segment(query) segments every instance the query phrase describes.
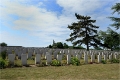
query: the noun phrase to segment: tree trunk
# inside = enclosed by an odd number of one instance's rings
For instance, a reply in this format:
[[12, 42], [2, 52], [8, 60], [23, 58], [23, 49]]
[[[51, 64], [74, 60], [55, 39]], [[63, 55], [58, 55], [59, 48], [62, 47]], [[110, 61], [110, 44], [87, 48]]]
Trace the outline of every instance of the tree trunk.
[[87, 51], [89, 51], [89, 42], [88, 39], [89, 41], [87, 31], [87, 26], [86, 28], [86, 39], [87, 37], [86, 41]]
[[89, 51], [89, 46], [87, 42], [87, 51]]

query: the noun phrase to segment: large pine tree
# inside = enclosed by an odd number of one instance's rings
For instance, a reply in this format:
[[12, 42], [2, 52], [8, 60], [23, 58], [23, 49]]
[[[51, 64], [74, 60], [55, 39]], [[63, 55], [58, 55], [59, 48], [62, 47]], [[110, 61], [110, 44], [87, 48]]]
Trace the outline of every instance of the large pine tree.
[[80, 45], [85, 44], [87, 48], [88, 51], [89, 49], [89, 47], [92, 46], [96, 46], [97, 47], [100, 42], [97, 38], [98, 34], [97, 36], [97, 30], [99, 27], [95, 25], [92, 24], [96, 22], [96, 20], [91, 20], [91, 17], [89, 16], [83, 16], [76, 13], [75, 14], [76, 18], [79, 20], [76, 24], [75, 22], [73, 23], [71, 24], [73, 25], [68, 25], [68, 28], [73, 31], [70, 35], [70, 38], [65, 40], [67, 41], [71, 41], [73, 45]]

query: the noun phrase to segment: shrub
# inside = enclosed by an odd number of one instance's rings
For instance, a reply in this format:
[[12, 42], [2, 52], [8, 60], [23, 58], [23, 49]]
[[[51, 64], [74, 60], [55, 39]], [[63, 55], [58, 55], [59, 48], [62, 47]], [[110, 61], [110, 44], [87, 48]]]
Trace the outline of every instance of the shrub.
[[51, 63], [52, 66], [61, 66], [61, 62], [57, 60], [53, 60]]
[[4, 68], [5, 66], [5, 60], [1, 59], [0, 60], [0, 69]]
[[105, 60], [101, 60], [101, 63], [106, 64], [107, 62]]
[[111, 59], [110, 62], [113, 63], [119, 63], [120, 62], [119, 59]]
[[0, 69], [2, 69], [8, 66], [8, 61], [5, 60], [0, 57]]
[[72, 57], [71, 60], [71, 64], [74, 65], [79, 66], [80, 64], [80, 62], [78, 58], [74, 57]]
[[6, 49], [5, 51], [2, 51], [0, 55], [2, 58], [3, 59], [5, 60], [7, 55], [6, 53]]

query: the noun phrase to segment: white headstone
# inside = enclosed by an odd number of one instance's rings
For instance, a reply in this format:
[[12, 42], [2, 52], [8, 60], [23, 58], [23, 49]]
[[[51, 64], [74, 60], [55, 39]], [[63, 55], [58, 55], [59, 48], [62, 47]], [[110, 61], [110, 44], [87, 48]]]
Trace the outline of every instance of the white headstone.
[[84, 59], [86, 65], [88, 62], [88, 55], [84, 54]]
[[73, 53], [72, 56], [75, 57], [76, 57], [76, 53]]
[[18, 59], [21, 59], [21, 54], [22, 54], [19, 50], [18, 55]]
[[104, 58], [105, 62], [107, 59], [107, 55], [105, 53]]
[[28, 54], [27, 59], [32, 57], [32, 52], [28, 52]]
[[112, 58], [112, 55], [109, 55], [109, 60], [113, 59]]
[[58, 51], [56, 51], [52, 54], [54, 55], [54, 59], [58, 58], [57, 57]]
[[118, 60], [118, 55], [117, 54], [114, 55], [116, 60], [117, 58]]
[[79, 61], [80, 59], [80, 55], [78, 54], [77, 53], [76, 58], [78, 58]]
[[52, 60], [52, 56], [50, 54], [46, 54], [47, 62], [46, 60], [46, 65], [50, 64]]
[[79, 53], [80, 57], [81, 60], [82, 57], [82, 53]]
[[95, 55], [91, 55], [91, 62], [95, 62]]
[[25, 66], [27, 65], [27, 54], [21, 54], [21, 57], [22, 65]]
[[58, 54], [57, 56], [57, 60], [61, 62], [62, 60], [62, 54]]
[[69, 53], [67, 56], [67, 64], [70, 64], [71, 60], [71, 55]]
[[101, 63], [101, 55], [98, 55], [98, 63]]
[[36, 54], [35, 57], [35, 64], [40, 64], [41, 56], [40, 54]]
[[14, 65], [15, 55], [16, 54], [8, 54], [8, 57], [10, 64]]

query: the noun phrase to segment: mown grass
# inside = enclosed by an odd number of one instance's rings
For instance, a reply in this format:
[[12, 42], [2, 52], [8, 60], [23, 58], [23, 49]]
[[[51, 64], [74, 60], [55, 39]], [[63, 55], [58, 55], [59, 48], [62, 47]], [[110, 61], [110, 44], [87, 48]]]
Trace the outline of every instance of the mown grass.
[[[15, 65], [19, 66], [20, 67], [8, 68], [4, 69], [0, 69], [0, 80], [119, 80], [120, 78], [120, 64], [116, 63], [117, 64], [112, 64], [108, 61], [107, 60], [107, 64], [101, 64], [103, 63], [97, 64], [98, 63], [90, 64], [84, 64], [84, 60], [82, 58], [80, 61], [81, 65], [80, 66], [66, 65], [57, 67], [53, 66], [36, 67], [22, 67], [21, 62], [21, 61], [22, 60], [18, 59], [16, 60], [15, 61]], [[34, 65], [35, 61], [36, 60], [28, 59], [27, 62], [28, 65]], [[67, 63], [65, 59], [63, 59], [62, 62], [62, 64], [66, 64]], [[42, 56], [41, 62], [45, 62], [46, 61]], [[89, 63], [90, 61], [90, 57], [88, 61]], [[95, 59], [95, 62], [97, 62], [97, 59]]]
[[11, 68], [1, 69], [0, 74], [0, 80], [7, 80], [5, 79], [12, 80], [51, 80], [49, 79], [54, 80], [83, 80], [81, 79], [86, 80], [94, 80], [92, 79], [99, 80], [119, 80], [120, 78], [120, 65], [118, 64], [85, 64], [87, 65], [73, 66], [74, 65], [64, 66], [57, 67], [53, 66], [39, 67], [23, 67]]

